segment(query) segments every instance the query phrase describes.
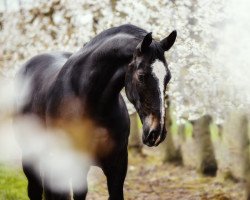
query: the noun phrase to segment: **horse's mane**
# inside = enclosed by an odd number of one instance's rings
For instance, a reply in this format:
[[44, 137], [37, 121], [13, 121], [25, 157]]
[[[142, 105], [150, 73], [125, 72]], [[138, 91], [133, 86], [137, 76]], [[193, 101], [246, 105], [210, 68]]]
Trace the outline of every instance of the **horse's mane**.
[[[65, 64], [64, 66], [66, 66], [65, 69], [69, 67], [69, 65], [76, 65], [76, 63], [81, 62], [82, 59], [85, 59], [85, 56], [88, 55], [103, 44], [104, 41], [106, 41], [111, 38], [115, 38], [116, 35], [123, 35], [121, 34], [133, 36], [137, 42], [137, 44], [141, 41], [142, 41], [145, 36], [148, 32], [145, 30], [141, 28], [131, 24], [125, 24], [117, 27], [113, 27], [101, 32], [92, 39], [87, 43], [77, 52], [72, 55]], [[156, 57], [160, 59], [161, 60], [165, 60], [163, 54], [164, 56], [164, 52], [158, 42], [154, 41], [153, 41], [151, 46], [153, 50], [152, 53], [152, 57]], [[108, 50], [106, 49], [111, 46], [106, 46], [107, 48], [102, 48], [100, 52], [99, 53], [100, 55], [104, 55], [107, 51]], [[115, 49], [115, 44], [112, 44], [112, 48], [113, 46]], [[82, 68], [82, 65], [78, 65], [81, 66]]]
[[130, 24], [125, 24], [117, 27], [113, 27], [102, 32], [96, 36], [86, 44], [83, 46], [86, 47], [90, 46], [102, 39], [106, 38], [106, 37], [121, 33], [123, 33], [127, 34], [132, 35], [137, 38], [140, 39], [141, 39], [146, 35], [147, 31], [134, 25]]

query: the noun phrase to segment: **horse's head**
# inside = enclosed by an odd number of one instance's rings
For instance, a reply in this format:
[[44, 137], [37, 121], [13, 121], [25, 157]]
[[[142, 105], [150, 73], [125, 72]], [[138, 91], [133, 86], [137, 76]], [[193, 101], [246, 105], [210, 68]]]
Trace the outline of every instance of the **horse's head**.
[[152, 34], [149, 32], [139, 44], [134, 52], [133, 59], [129, 66], [126, 76], [125, 88], [127, 96], [130, 101], [135, 107], [139, 115], [143, 125], [143, 135], [142, 137], [143, 143], [149, 146], [156, 146], [162, 142], [165, 138], [167, 133], [165, 125], [165, 93], [167, 84], [170, 80], [171, 76], [167, 63], [164, 56], [164, 52], [170, 49], [174, 43], [177, 35], [176, 31], [173, 31], [169, 36], [159, 42], [152, 39]]

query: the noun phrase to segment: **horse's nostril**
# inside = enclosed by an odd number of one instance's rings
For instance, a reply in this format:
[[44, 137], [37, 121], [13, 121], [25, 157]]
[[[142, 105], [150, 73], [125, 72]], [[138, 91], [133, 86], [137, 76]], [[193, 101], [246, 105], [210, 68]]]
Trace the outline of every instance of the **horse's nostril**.
[[149, 132], [147, 139], [147, 141], [154, 142], [155, 142], [157, 133], [157, 131], [153, 130]]
[[150, 132], [150, 135], [154, 138], [156, 134], [156, 131], [154, 130]]
[[150, 147], [155, 145], [155, 143], [159, 135], [159, 132], [156, 130], [151, 130], [153, 131], [149, 131], [147, 135], [147, 132], [144, 132], [143, 137], [143, 143]]

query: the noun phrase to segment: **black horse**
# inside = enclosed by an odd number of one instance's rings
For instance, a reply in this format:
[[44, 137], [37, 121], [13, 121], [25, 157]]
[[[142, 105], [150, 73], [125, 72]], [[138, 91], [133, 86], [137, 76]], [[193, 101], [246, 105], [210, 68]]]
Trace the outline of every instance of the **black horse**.
[[[106, 30], [95, 37], [76, 53], [54, 53], [35, 56], [26, 63], [19, 74], [24, 79], [30, 79], [29, 95], [19, 113], [21, 115], [35, 115], [43, 121], [46, 127], [60, 127], [69, 132], [69, 138], [75, 134], [67, 126], [75, 126], [83, 124], [88, 125], [87, 132], [90, 144], [87, 144], [87, 150], [92, 148], [90, 152], [91, 156], [102, 169], [107, 178], [109, 197], [114, 200], [123, 199], [123, 186], [127, 170], [128, 156], [127, 149], [130, 126], [128, 111], [120, 92], [124, 86], [129, 100], [135, 107], [143, 124], [143, 143], [149, 146], [156, 146], [164, 140], [167, 132], [165, 126], [164, 94], [171, 75], [163, 53], [170, 49], [175, 41], [177, 33], [173, 31], [168, 37], [160, 41], [152, 40], [152, 34], [136, 26], [128, 24]], [[47, 200], [54, 199], [68, 199], [69, 194], [57, 192], [50, 189], [46, 184], [42, 184], [42, 178], [35, 173], [31, 164], [23, 162], [23, 169], [28, 181], [28, 195], [31, 200], [41, 200], [43, 191]], [[87, 192], [87, 188], [80, 191], [73, 191], [73, 196], [75, 200], [85, 199]], [[91, 137], [100, 138], [93, 149], [91, 143]], [[86, 183], [86, 174], [82, 174], [82, 181]]]

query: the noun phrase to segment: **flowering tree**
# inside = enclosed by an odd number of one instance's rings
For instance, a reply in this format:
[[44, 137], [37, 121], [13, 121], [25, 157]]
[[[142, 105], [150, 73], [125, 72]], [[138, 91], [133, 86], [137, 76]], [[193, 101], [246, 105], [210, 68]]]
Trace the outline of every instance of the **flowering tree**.
[[[141, 0], [137, 1], [129, 0], [103, 0], [77, 0], [73, 2], [69, 0], [32, 1], [22, 0], [21, 9], [17, 11], [2, 12], [0, 16], [0, 42], [2, 47], [0, 51], [1, 58], [0, 60], [2, 73], [9, 74], [16, 69], [28, 58], [40, 52], [62, 50], [74, 52], [87, 42], [96, 34], [107, 28], [125, 23], [132, 23], [153, 32], [153, 36], [157, 39], [163, 38], [175, 28], [178, 33], [178, 39], [172, 50], [166, 54], [169, 61], [172, 78], [169, 90], [169, 94], [177, 119], [194, 119], [204, 114], [211, 114], [219, 123], [230, 108], [244, 107], [250, 99], [247, 91], [248, 73], [244, 77], [245, 81], [239, 81], [242, 77], [242, 71], [235, 67], [239, 62], [247, 73], [248, 61], [241, 61], [246, 58], [245, 51], [240, 51], [240, 47], [244, 46], [246, 51], [250, 47], [246, 45], [248, 40], [242, 39], [232, 44], [231, 37], [236, 38], [238, 31], [234, 31], [235, 23], [241, 21], [237, 27], [245, 37], [250, 32], [244, 26], [247, 22], [247, 18], [242, 21], [243, 17], [247, 16], [247, 11], [238, 16], [238, 12], [231, 13], [233, 7], [246, 11], [243, 6], [250, 4], [242, 0], [236, 4], [231, 1], [209, 0], [154, 0]], [[236, 53], [233, 49], [237, 49], [237, 57], [231, 62], [230, 58]], [[239, 89], [247, 92], [238, 93]], [[237, 81], [234, 80], [237, 75]]]

